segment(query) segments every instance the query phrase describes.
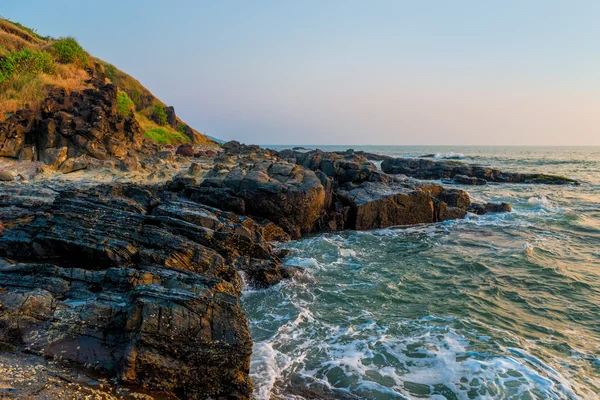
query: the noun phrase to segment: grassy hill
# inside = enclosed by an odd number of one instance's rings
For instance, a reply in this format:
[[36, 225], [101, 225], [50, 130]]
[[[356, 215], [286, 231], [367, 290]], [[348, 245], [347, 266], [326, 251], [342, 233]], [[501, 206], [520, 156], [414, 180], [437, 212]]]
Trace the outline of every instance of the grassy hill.
[[118, 87], [118, 112], [125, 114], [133, 113], [144, 131], [146, 137], [160, 144], [175, 144], [192, 142], [196, 144], [217, 145], [216, 142], [190, 127], [175, 115], [174, 109], [161, 101], [139, 82], [114, 66], [90, 55], [71, 37], [57, 39], [40, 35], [34, 30], [15, 22], [0, 18], [0, 122], [22, 108], [38, 109], [52, 87], [60, 87], [70, 91], [78, 91], [91, 87], [89, 80], [92, 71], [103, 72], [107, 79]]

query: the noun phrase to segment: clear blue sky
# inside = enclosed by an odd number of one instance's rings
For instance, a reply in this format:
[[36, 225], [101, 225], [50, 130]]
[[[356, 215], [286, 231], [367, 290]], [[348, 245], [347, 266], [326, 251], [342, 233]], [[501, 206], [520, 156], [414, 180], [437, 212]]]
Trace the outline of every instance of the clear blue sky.
[[600, 0], [419, 1], [285, 0], [260, 1], [128, 0], [85, 1], [81, 0], [1, 0], [0, 14], [52, 36], [74, 35], [88, 51], [134, 76], [165, 102], [174, 106], [181, 117], [199, 130], [218, 137], [262, 144], [497, 144], [600, 145]]

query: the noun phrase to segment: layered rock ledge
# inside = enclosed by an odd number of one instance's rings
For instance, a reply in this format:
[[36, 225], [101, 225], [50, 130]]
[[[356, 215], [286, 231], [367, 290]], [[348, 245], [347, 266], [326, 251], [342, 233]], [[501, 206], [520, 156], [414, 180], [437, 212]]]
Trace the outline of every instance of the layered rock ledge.
[[383, 161], [381, 167], [384, 172], [390, 174], [401, 174], [420, 179], [431, 179], [435, 180], [444, 179], [452, 180], [452, 183], [458, 183], [472, 185], [483, 185], [489, 182], [506, 183], [553, 184], [551, 185], [570, 184], [580, 185], [580, 183], [576, 180], [560, 176], [546, 174], [505, 172], [490, 167], [467, 164], [459, 161], [449, 160], [436, 161], [420, 158], [391, 158]]

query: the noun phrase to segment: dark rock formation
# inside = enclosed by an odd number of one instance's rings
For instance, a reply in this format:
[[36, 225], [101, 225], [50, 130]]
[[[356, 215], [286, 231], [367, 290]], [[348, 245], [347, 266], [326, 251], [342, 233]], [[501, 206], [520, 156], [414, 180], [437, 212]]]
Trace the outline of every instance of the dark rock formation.
[[[141, 149], [144, 135], [134, 117], [124, 118], [117, 111], [117, 89], [115, 85], [96, 82], [96, 87], [80, 91], [68, 92], [63, 89], [53, 89], [38, 113], [28, 109], [21, 110], [0, 124], [0, 157], [8, 157], [25, 161], [41, 161], [54, 168], [58, 168], [68, 159], [87, 156], [102, 160], [113, 157], [123, 159], [129, 152]], [[73, 170], [72, 166], [66, 166], [65, 171]], [[84, 164], [78, 163], [78, 168]]]
[[454, 183], [470, 185], [483, 185], [487, 184], [487, 180], [482, 178], [475, 177], [471, 177], [464, 175], [455, 175], [453, 179]]
[[454, 179], [456, 183], [475, 184], [483, 184], [483, 179], [487, 182], [514, 183], [561, 184], [580, 184], [575, 180], [563, 177], [543, 174], [528, 174], [504, 172], [488, 167], [468, 164], [456, 161], [435, 161], [423, 159], [403, 158], [396, 158], [383, 161], [381, 167], [384, 172], [390, 174], [401, 174], [420, 179]]
[[497, 204], [492, 203], [480, 204], [474, 203], [469, 207], [469, 211], [476, 214], [481, 215], [488, 213], [511, 212], [513, 208], [509, 204], [505, 203]]
[[301, 234], [311, 232], [314, 224], [324, 210], [326, 193], [319, 177], [313, 172], [297, 165], [284, 162], [275, 162], [265, 161], [246, 167], [242, 165], [231, 167], [218, 165], [210, 171], [200, 186], [186, 187], [186, 195], [195, 201], [232, 211], [239, 214], [255, 216], [268, 219], [283, 228], [294, 237], [298, 238]]
[[165, 112], [167, 116], [167, 124], [173, 128], [176, 129], [178, 128], [178, 123], [177, 118], [174, 107], [170, 106], [166, 106], [168, 107], [165, 107]]
[[429, 223], [464, 217], [470, 204], [470, 200], [466, 192], [449, 193], [438, 185], [420, 185], [409, 183], [395, 183], [387, 185], [379, 182], [365, 182], [351, 189], [338, 191], [338, 195], [344, 204], [348, 204], [350, 208], [345, 224], [345, 228], [361, 230], [387, 227], [398, 225], [408, 225], [424, 223]]
[[[249, 399], [253, 388], [248, 374], [252, 343], [239, 298], [243, 282], [258, 288], [266, 288], [298, 273], [298, 268], [282, 265], [279, 252], [269, 241], [285, 241], [308, 233], [349, 229], [366, 229], [435, 222], [464, 217], [468, 210], [477, 213], [510, 211], [510, 205], [472, 204], [467, 192], [389, 175], [378, 170], [364, 155], [351, 152], [344, 153], [276, 151], [230, 142], [223, 145], [223, 154], [214, 158], [214, 166], [201, 183], [195, 176], [181, 175], [163, 185], [112, 184], [108, 185], [54, 184], [51, 189], [41, 186], [4, 183], [0, 196], [0, 334], [0, 346], [61, 360], [147, 390], [181, 398], [218, 398]], [[63, 147], [45, 147], [45, 159], [65, 172], [78, 170], [95, 156], [70, 152], [74, 147], [66, 143]], [[137, 157], [122, 155], [118, 168], [138, 169]], [[154, 156], [162, 162], [173, 159], [172, 149]], [[200, 165], [190, 166], [189, 175], [197, 175]]]
[[356, 151], [353, 149], [349, 149], [344, 152], [335, 152], [336, 154], [345, 155], [352, 154], [363, 157], [370, 161], [381, 161], [392, 158], [390, 156], [373, 153], [362, 151]]
[[337, 183], [341, 185], [349, 182], [358, 183], [366, 181], [372, 181], [389, 182], [394, 179], [379, 171], [378, 171], [375, 165], [369, 161], [364, 156], [355, 154], [353, 152], [337, 153], [324, 152], [320, 150], [316, 150], [305, 153], [288, 150], [284, 150], [276, 154], [280, 157], [314, 171], [320, 171]]
[[187, 144], [182, 144], [177, 148], [176, 153], [177, 155], [181, 155], [187, 157], [193, 157], [194, 155], [194, 149], [191, 145]]
[[0, 217], [6, 228], [0, 241], [0, 285], [0, 344], [95, 369], [124, 382], [174, 394], [181, 398], [249, 398], [253, 388], [248, 375], [252, 344], [245, 317], [239, 302], [241, 282], [236, 270], [243, 271], [248, 282], [258, 287], [267, 287], [293, 275], [296, 270], [281, 265], [272, 247], [261, 235], [274, 236], [283, 232], [269, 222], [259, 222], [182, 198], [165, 187], [149, 187], [125, 184], [76, 189], [63, 187], [55, 191], [33, 186], [9, 186], [0, 197]]
[[[350, 229], [360, 230], [421, 223], [429, 223], [465, 217], [470, 205], [470, 198], [466, 192], [458, 190], [447, 190], [439, 185], [427, 185], [407, 179], [395, 178], [377, 170], [376, 166], [363, 156], [350, 151], [341, 154], [324, 152], [319, 150], [304, 152], [286, 150], [276, 153], [276, 157], [287, 161], [272, 161], [273, 152], [251, 146], [241, 145], [237, 141], [224, 144], [225, 154], [214, 160], [219, 162], [221, 157], [228, 157], [227, 165], [218, 163], [199, 186], [189, 185], [185, 187], [185, 195], [196, 201], [240, 214], [268, 219], [274, 222], [294, 238], [306, 233]], [[244, 155], [242, 161], [237, 165], [232, 157], [238, 157]]]

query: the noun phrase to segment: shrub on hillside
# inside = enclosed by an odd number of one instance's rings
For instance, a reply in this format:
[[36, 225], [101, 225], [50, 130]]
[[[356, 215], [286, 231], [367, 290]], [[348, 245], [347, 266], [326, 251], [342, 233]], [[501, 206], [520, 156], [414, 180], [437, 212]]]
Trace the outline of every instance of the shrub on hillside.
[[58, 60], [62, 63], [72, 63], [84, 67], [89, 65], [89, 61], [87, 53], [83, 49], [78, 43], [75, 38], [69, 37], [65, 37], [67, 38], [62, 38], [52, 43], [52, 48], [57, 56]]
[[0, 83], [4, 82], [14, 75], [19, 75], [24, 76], [35, 75], [41, 73], [52, 73], [54, 69], [54, 62], [50, 54], [44, 51], [38, 51], [25, 48], [25, 49], [18, 51], [13, 50], [6, 53], [4, 56], [0, 57]]
[[134, 109], [134, 105], [127, 93], [123, 91], [119, 91], [117, 97], [117, 103], [118, 113], [124, 117], [129, 117]]
[[159, 125], [163, 126], [167, 124], [167, 114], [164, 107], [159, 104], [154, 105], [154, 110], [152, 115], [152, 119]]
[[103, 63], [105, 74], [108, 79], [110, 79], [111, 82], [116, 85], [117, 84], [116, 80], [116, 76], [117, 70], [115, 66], [111, 64], [105, 63]]

